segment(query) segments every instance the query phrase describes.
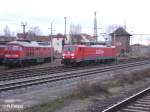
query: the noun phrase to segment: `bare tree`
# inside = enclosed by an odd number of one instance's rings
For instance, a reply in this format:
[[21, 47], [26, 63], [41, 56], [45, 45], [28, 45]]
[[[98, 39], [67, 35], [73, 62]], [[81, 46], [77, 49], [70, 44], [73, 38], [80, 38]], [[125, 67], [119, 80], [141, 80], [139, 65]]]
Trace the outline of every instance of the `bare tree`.
[[76, 43], [80, 43], [82, 41], [81, 32], [82, 28], [80, 24], [74, 25], [73, 22], [70, 26], [70, 30], [71, 42], [72, 44]]
[[9, 37], [11, 36], [11, 33], [9, 27], [6, 25], [3, 30], [4, 32], [4, 36]]
[[73, 35], [74, 31], [75, 33], [74, 28], [75, 26], [72, 22], [70, 25], [70, 35]]
[[80, 24], [75, 25], [72, 23], [71, 22], [70, 29], [70, 34], [73, 35], [80, 35], [82, 30], [82, 28]]
[[39, 28], [38, 26], [34, 26], [36, 27], [31, 27], [29, 31], [27, 32], [30, 34], [35, 35], [38, 36], [36, 35], [41, 35], [42, 33], [42, 32]]

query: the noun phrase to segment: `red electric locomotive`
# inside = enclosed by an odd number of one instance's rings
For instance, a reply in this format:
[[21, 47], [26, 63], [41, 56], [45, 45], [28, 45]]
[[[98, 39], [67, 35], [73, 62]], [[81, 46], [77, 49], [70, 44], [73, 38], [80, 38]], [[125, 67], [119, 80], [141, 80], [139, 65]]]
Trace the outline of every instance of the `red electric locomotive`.
[[83, 45], [65, 45], [62, 53], [62, 64], [67, 65], [73, 65], [77, 64], [90, 62], [91, 63], [98, 63], [108, 61], [112, 61], [116, 60], [117, 55], [116, 48], [113, 46], [97, 45], [89, 45], [91, 46]]
[[[53, 55], [54, 51], [53, 47], [51, 47], [51, 45], [47, 42], [42, 42], [30, 41], [20, 40], [18, 41], [13, 41], [8, 43], [6, 49], [5, 48], [5, 53], [4, 58], [5, 56], [4, 63], [7, 67], [8, 66], [28, 65], [31, 64], [47, 62], [51, 60], [51, 55], [52, 57]], [[52, 59], [53, 58], [54, 58], [53, 56]]]

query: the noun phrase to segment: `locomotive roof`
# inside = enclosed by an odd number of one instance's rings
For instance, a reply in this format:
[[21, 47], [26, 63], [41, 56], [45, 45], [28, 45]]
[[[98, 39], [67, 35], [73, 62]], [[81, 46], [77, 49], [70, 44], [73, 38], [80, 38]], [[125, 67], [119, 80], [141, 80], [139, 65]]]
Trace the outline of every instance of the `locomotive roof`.
[[13, 41], [8, 43], [9, 44], [18, 44], [22, 46], [29, 47], [51, 47], [50, 43], [48, 42], [44, 42], [30, 41]]
[[115, 46], [111, 46], [103, 45], [91, 45], [91, 47], [104, 47], [115, 48]]
[[5, 47], [5, 45], [0, 45], [1, 48]]
[[0, 41], [0, 45], [1, 49], [2, 47], [6, 47], [5, 46], [7, 42], [8, 41]]
[[81, 47], [85, 47], [85, 45], [80, 45], [74, 44], [76, 45], [64, 45], [67, 46], [74, 46]]
[[65, 46], [70, 46], [83, 47], [104, 47], [115, 48], [115, 46], [111, 46], [103, 45], [67, 45]]

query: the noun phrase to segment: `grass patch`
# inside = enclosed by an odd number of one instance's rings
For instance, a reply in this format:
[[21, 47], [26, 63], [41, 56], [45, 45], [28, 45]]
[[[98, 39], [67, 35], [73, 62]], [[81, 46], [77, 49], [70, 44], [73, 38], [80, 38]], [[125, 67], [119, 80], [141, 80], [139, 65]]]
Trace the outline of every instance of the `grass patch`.
[[57, 110], [58, 109], [60, 109], [71, 102], [72, 101], [80, 98], [72, 94], [71, 95], [65, 96], [58, 98], [56, 98], [56, 99], [52, 101], [48, 101], [44, 103], [33, 106], [28, 108], [23, 111], [25, 112], [53, 112]]
[[25, 110], [24, 112], [53, 112], [57, 109], [62, 107], [65, 106], [66, 102], [67, 103], [66, 99], [65, 101], [64, 98], [58, 98], [58, 99], [51, 101], [47, 102], [37, 105], [34, 106], [26, 109]]

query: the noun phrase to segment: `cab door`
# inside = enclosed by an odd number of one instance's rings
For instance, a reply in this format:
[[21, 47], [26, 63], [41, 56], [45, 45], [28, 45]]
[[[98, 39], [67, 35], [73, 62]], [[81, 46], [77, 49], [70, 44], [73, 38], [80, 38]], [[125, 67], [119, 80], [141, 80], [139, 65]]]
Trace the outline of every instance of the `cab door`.
[[78, 57], [79, 61], [83, 61], [84, 59], [84, 48], [83, 47], [79, 47], [78, 50]]

